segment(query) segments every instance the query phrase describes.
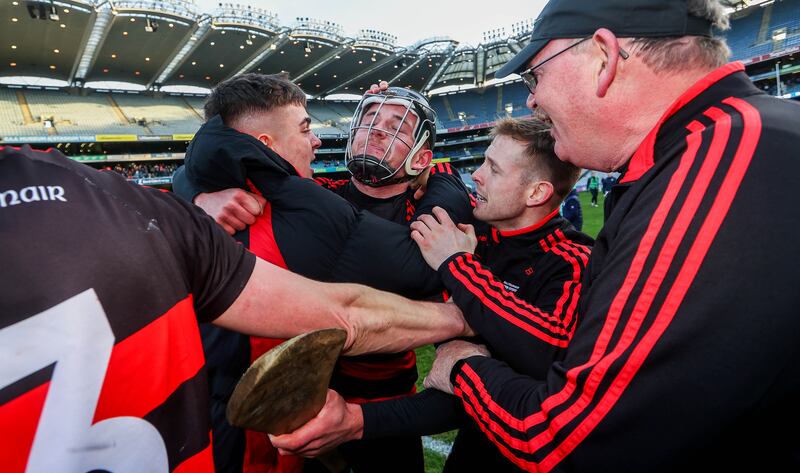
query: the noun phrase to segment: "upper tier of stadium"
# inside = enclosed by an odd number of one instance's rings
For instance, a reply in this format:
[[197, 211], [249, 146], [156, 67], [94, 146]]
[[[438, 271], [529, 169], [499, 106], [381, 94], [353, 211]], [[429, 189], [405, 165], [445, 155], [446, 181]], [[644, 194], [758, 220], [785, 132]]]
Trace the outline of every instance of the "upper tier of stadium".
[[[457, 41], [442, 37], [426, 39], [409, 46], [398, 46], [393, 35], [375, 30], [361, 30], [356, 37], [345, 37], [340, 26], [330, 21], [299, 17], [291, 27], [282, 25], [275, 14], [253, 7], [223, 3], [214, 14], [198, 13], [192, 0], [166, 1], [144, 0], [1, 0], [0, 17], [6, 26], [0, 29], [0, 77], [38, 77], [62, 81], [51, 86], [0, 86], [0, 142], [134, 141], [156, 137], [188, 140], [202, 122], [203, 91], [227, 78], [248, 71], [271, 73], [284, 71], [310, 95], [309, 108], [314, 131], [323, 138], [346, 135], [355, 103], [331, 99], [334, 94], [361, 93], [371, 84], [381, 80], [427, 92], [438, 114], [440, 131], [488, 126], [499, 117], [526, 115], [525, 101], [527, 93], [514, 75], [506, 82], [494, 81], [494, 72], [527, 43], [533, 23], [526, 21], [513, 25], [511, 35], [500, 29], [484, 35], [485, 41], [476, 47], [460, 46]], [[731, 29], [726, 34], [735, 59], [745, 62], [754, 79], [773, 73], [759, 66], [784, 57], [782, 94], [800, 89], [794, 55], [800, 48], [800, 0], [777, 0], [773, 2], [731, 1]], [[171, 87], [197, 86], [196, 94], [176, 93]], [[139, 87], [140, 93], [112, 86], [120, 82]], [[463, 89], [443, 92], [455, 85]]]
[[[250, 6], [226, 3], [210, 14], [199, 12], [193, 0], [3, 0], [0, 4], [0, 52], [1, 76], [34, 76], [60, 80], [67, 86], [98, 82], [123, 82], [152, 90], [173, 86], [212, 87], [215, 83], [242, 72], [285, 72], [313, 98], [342, 93], [361, 94], [369, 85], [381, 80], [427, 92], [455, 85], [483, 86], [493, 82], [495, 71], [527, 43], [534, 22], [526, 20], [511, 26], [510, 34], [504, 29], [484, 33], [484, 41], [476, 47], [462, 45], [448, 37], [427, 38], [412, 45], [398, 45], [394, 35], [373, 29], [363, 29], [354, 37], [346, 37], [341, 26], [330, 20], [298, 17], [292, 25], [285, 25], [270, 11]], [[778, 0], [751, 7], [752, 1], [726, 0], [732, 7], [734, 24], [729, 40], [738, 59], [748, 62], [800, 45], [800, 5], [797, 0]]]

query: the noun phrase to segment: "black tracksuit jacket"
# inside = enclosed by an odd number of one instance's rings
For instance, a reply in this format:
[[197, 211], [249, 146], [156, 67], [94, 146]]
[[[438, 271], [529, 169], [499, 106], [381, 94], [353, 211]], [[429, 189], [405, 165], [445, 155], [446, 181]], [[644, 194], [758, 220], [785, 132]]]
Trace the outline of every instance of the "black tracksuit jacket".
[[544, 378], [525, 377], [500, 360], [474, 356], [455, 364], [451, 379], [466, 411], [501, 452], [521, 468], [535, 472], [562, 471], [665, 472], [688, 471], [800, 471], [800, 450], [791, 429], [800, 419], [800, 324], [797, 273], [800, 251], [795, 239], [800, 223], [796, 202], [786, 198], [800, 174], [800, 104], [766, 95], [752, 85], [740, 63], [732, 63], [715, 70], [686, 91], [670, 108], [636, 151], [607, 200], [606, 222], [596, 241], [582, 289], [578, 326], [562, 360], [555, 363]]
[[[502, 360], [515, 370], [528, 376], [542, 378], [552, 363], [561, 358], [578, 322], [577, 307], [581, 289], [581, 280], [589, 258], [592, 239], [574, 229], [556, 210], [535, 225], [514, 231], [504, 232], [492, 228], [479, 234], [479, 243], [475, 254], [460, 253], [452, 256], [440, 266], [439, 272], [454, 301], [496, 359]], [[376, 438], [396, 433], [411, 434], [430, 434], [461, 427], [445, 469], [449, 471], [499, 471], [516, 469], [465, 418], [458, 399], [434, 390], [428, 390], [414, 397], [364, 405], [364, 438]]]

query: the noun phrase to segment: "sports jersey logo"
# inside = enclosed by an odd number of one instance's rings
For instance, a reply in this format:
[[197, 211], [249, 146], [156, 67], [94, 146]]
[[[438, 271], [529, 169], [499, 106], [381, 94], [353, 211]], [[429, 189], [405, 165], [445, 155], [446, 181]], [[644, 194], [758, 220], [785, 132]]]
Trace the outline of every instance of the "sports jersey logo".
[[520, 286], [514, 284], [507, 281], [503, 281], [504, 286], [507, 291], [516, 293], [518, 290]]
[[126, 416], [114, 417], [93, 423], [96, 410], [115, 340], [105, 312], [94, 290], [89, 289], [49, 309], [0, 330], [0, 390], [5, 388], [49, 366], [55, 364], [37, 426], [30, 451], [15, 451], [10, 454], [27, 458], [26, 472], [82, 472], [96, 470], [119, 472], [168, 472], [168, 462], [165, 444], [159, 432], [153, 425], [141, 418]]
[[22, 188], [18, 191], [11, 189], [0, 192], [0, 208], [38, 201], [59, 200], [57, 201], [68, 202], [64, 196], [66, 190], [61, 186], [30, 186]]

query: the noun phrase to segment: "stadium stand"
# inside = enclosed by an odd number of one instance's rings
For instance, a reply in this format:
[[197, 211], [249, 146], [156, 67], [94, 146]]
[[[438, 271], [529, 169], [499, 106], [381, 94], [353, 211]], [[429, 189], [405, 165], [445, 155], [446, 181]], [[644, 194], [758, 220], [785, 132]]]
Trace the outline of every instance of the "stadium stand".
[[493, 86], [466, 91], [452, 92], [446, 94], [433, 96], [430, 103], [436, 111], [440, 122], [439, 128], [450, 129], [473, 125], [487, 124], [495, 121], [499, 118], [509, 116], [518, 117], [530, 115], [530, 111], [526, 108], [527, 90], [517, 82], [505, 85]]
[[[0, 135], [6, 136], [11, 135], [26, 135], [25, 131], [25, 121], [16, 91], [11, 89], [0, 88]], [[36, 134], [42, 134], [42, 128], [40, 126], [30, 130]]]
[[779, 51], [800, 45], [800, 3], [795, 0], [781, 0], [770, 3], [766, 3], [762, 6], [756, 6], [738, 12], [734, 12], [731, 16], [731, 26], [726, 38], [732, 51], [732, 59], [737, 60], [745, 60]]
[[126, 122], [123, 116], [116, 113], [113, 99], [108, 95], [88, 95], [84, 96], [72, 95], [56, 90], [24, 90], [23, 94], [26, 98], [34, 121], [42, 126], [50, 119], [54, 134], [137, 134], [142, 132], [141, 128]]
[[136, 123], [145, 128], [153, 134], [193, 133], [203, 122], [195, 109], [180, 97], [170, 96], [159, 98], [153, 98], [129, 94], [113, 94], [112, 97], [130, 123]]
[[[435, 159], [455, 161], [462, 167], [474, 167], [484, 155], [489, 127], [500, 117], [530, 115], [525, 103], [529, 92], [518, 79], [495, 84], [494, 71], [513, 55], [513, 46], [525, 45], [533, 22], [516, 24], [512, 35], [490, 33], [478, 48], [465, 47], [446, 37], [427, 38], [407, 47], [399, 47], [388, 33], [347, 38], [339, 24], [300, 17], [293, 27], [279, 26], [275, 16], [261, 11], [257, 18], [237, 9], [236, 4], [219, 4], [222, 11], [206, 16], [187, 7], [193, 2], [167, 3], [155, 0], [122, 0], [111, 2], [64, 0], [57, 5], [63, 24], [28, 18], [23, 2], [0, 2], [0, 15], [21, 19], [0, 30], [0, 43], [11, 48], [0, 48], [0, 59], [7, 63], [0, 76], [18, 75], [61, 80], [65, 85], [55, 88], [32, 83], [0, 85], [0, 142], [57, 147], [77, 159], [98, 166], [114, 166], [131, 176], [137, 172], [137, 160], [163, 170], [170, 161], [180, 161], [193, 132], [202, 124], [204, 96], [199, 92], [236, 73], [285, 71], [307, 91], [315, 92], [307, 102], [313, 130], [324, 140], [313, 167], [320, 172], [342, 172], [345, 140], [356, 102], [332, 98], [341, 94], [361, 94], [369, 85], [382, 79], [395, 78], [395, 84], [412, 87], [427, 93], [440, 121]], [[745, 1], [725, 0], [731, 11], [731, 30], [726, 33], [735, 60], [742, 60], [757, 86], [768, 93], [800, 100], [800, 18], [800, 0]], [[145, 92], [120, 90], [112, 85], [89, 85], [90, 81], [130, 82]], [[139, 27], [142, 11], [160, 22], [160, 29]], [[340, 57], [337, 47], [358, 45]], [[55, 57], [41, 55], [57, 47], [62, 51]], [[161, 174], [137, 179], [166, 179]], [[133, 53], [149, 50], [147, 59]], [[292, 32], [290, 36], [275, 36], [278, 31]], [[376, 64], [365, 72], [363, 63]], [[191, 86], [196, 89], [180, 90], [180, 86]], [[199, 21], [211, 17], [211, 25]], [[97, 44], [86, 43], [90, 35]], [[94, 12], [97, 22], [88, 21]], [[16, 38], [31, 38], [23, 43]]]

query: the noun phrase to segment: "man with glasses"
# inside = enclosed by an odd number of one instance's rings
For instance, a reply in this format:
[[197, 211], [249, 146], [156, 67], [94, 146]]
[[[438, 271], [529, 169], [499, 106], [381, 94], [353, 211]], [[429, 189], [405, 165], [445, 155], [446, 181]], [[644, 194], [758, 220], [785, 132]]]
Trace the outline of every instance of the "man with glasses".
[[544, 378], [523, 377], [476, 346], [440, 347], [426, 383], [459, 397], [466, 411], [503, 455], [524, 471], [561, 471], [668, 472], [681, 471], [799, 471], [800, 461], [795, 436], [785, 435], [778, 425], [796, 425], [800, 420], [799, 305], [796, 277], [800, 248], [790, 237], [800, 228], [800, 211], [783, 196], [800, 170], [797, 150], [800, 145], [800, 105], [768, 96], [753, 86], [740, 62], [726, 64], [729, 49], [711, 30], [728, 27], [727, 15], [716, 0], [551, 0], [538, 18], [529, 44], [496, 73], [498, 77], [521, 71], [531, 92], [527, 105], [550, 116], [557, 157], [580, 167], [623, 174], [606, 201], [606, 222], [597, 239], [583, 283], [577, 329], [562, 361], [554, 363]]
[[781, 197], [800, 168], [795, 152], [800, 143], [800, 106], [766, 95], [753, 86], [740, 63], [726, 63], [729, 49], [711, 30], [729, 26], [721, 4], [708, 0], [551, 0], [538, 18], [529, 44], [497, 73], [498, 78], [519, 71], [530, 90], [529, 107], [550, 117], [558, 158], [591, 170], [623, 172], [606, 203], [606, 223], [594, 247], [581, 298], [578, 327], [562, 361], [554, 364], [544, 379], [524, 378], [478, 349], [440, 350], [427, 382], [458, 396], [469, 414], [503, 454], [520, 468], [532, 471], [795, 471], [800, 465], [796, 442], [775, 430], [776, 423], [796, 424], [800, 417], [795, 401], [800, 393], [800, 319], [795, 315], [800, 302], [795, 277], [800, 248], [785, 237], [800, 228], [800, 213]]

